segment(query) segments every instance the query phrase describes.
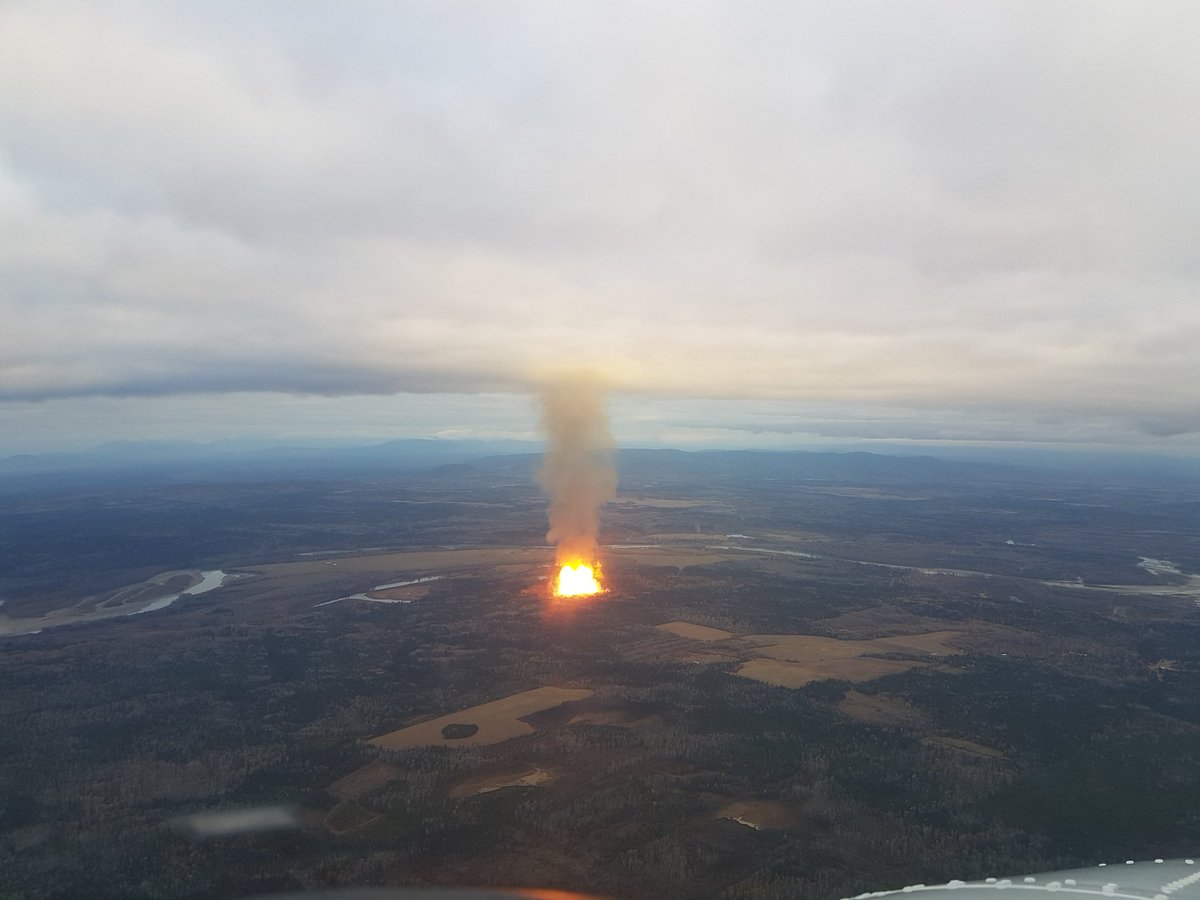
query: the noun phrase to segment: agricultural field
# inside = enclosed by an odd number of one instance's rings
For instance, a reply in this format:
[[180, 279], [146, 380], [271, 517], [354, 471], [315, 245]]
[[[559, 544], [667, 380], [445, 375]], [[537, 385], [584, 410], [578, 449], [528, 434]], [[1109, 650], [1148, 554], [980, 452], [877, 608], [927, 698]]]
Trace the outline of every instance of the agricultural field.
[[735, 636], [731, 632], [687, 622], [668, 622], [655, 627], [676, 635], [693, 640], [705, 642], [726, 640]]
[[[430, 746], [478, 746], [496, 743], [533, 732], [535, 728], [523, 720], [527, 717], [571, 701], [580, 700], [592, 695], [592, 690], [551, 687], [540, 687], [425, 721], [371, 739], [369, 743], [384, 750], [396, 750]], [[475, 732], [461, 738], [447, 737], [444, 731], [455, 724], [476, 726]]]
[[924, 664], [917, 660], [899, 660], [852, 656], [831, 658], [805, 663], [770, 658], [749, 660], [736, 670], [736, 675], [773, 685], [791, 688], [800, 688], [813, 682], [831, 679], [857, 683], [873, 680], [882, 676], [906, 671]]
[[[674, 639], [644, 638], [633, 644], [625, 656], [632, 659], [669, 658], [700, 664], [728, 664], [732, 661], [739, 663], [733, 674], [783, 687], [799, 688], [813, 682], [832, 679], [854, 682], [870, 681], [885, 675], [936, 664], [938, 658], [960, 652], [954, 645], [965, 637], [963, 632], [946, 630], [882, 637], [870, 640], [846, 640], [815, 635], [793, 634], [767, 634], [737, 635], [731, 632], [684, 621], [674, 621], [655, 626], [658, 630], [673, 635]], [[715, 645], [697, 650], [695, 643]]]

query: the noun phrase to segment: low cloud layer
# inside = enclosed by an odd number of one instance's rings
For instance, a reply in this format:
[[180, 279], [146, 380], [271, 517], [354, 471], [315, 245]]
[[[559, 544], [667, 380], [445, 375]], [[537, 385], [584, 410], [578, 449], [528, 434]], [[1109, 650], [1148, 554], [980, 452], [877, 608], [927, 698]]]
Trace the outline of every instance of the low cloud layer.
[[935, 433], [1059, 440], [1100, 428], [1177, 445], [1200, 432], [1199, 230], [1200, 68], [1192, 47], [1200, 10], [1192, 3], [943, 3], [374, 5], [216, 4], [3, 4], [0, 15], [0, 414], [33, 400], [261, 392], [327, 395], [520, 392], [563, 363], [595, 366], [626, 396], [762, 402], [768, 431], [817, 408], [835, 411], [806, 428]]

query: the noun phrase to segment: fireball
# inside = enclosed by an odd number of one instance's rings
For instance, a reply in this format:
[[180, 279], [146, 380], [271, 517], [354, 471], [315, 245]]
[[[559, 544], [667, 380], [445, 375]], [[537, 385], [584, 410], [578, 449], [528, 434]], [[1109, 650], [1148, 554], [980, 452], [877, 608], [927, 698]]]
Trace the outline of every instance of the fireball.
[[560, 597], [570, 597], [589, 596], [602, 592], [602, 588], [598, 579], [599, 573], [599, 567], [588, 566], [580, 561], [572, 565], [565, 565], [561, 568], [554, 589], [554, 595]]

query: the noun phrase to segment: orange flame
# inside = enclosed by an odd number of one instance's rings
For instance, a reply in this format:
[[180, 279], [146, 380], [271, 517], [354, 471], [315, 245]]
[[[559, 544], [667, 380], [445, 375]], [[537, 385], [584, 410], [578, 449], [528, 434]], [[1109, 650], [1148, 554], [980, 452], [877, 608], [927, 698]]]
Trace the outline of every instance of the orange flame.
[[601, 593], [603, 589], [599, 581], [600, 569], [598, 565], [593, 568], [580, 561], [575, 563], [562, 566], [555, 584], [553, 594], [558, 597], [572, 597], [589, 596]]

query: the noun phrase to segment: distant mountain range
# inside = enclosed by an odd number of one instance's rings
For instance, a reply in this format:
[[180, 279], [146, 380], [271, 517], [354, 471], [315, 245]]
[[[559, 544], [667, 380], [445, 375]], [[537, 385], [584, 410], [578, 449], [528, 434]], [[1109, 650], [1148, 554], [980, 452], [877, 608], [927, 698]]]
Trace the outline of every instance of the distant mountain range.
[[136, 442], [108, 444], [83, 452], [18, 455], [0, 459], [0, 479], [45, 476], [90, 475], [116, 477], [135, 474], [140, 478], [178, 481], [276, 479], [299, 477], [336, 477], [340, 474], [360, 474], [368, 469], [383, 472], [416, 471], [508, 453], [530, 453], [541, 449], [533, 442], [408, 439], [369, 445], [345, 446], [334, 445], [298, 446], [262, 444], [163, 442]]
[[[332, 478], [439, 470], [445, 475], [464, 474], [469, 470], [529, 478], [539, 465], [541, 444], [526, 441], [406, 439], [366, 445], [323, 444], [297, 445], [226, 441], [210, 443], [170, 442], [124, 442], [108, 444], [84, 452], [23, 455], [0, 458], [0, 480], [8, 489], [23, 483], [52, 481], [67, 484], [92, 480], [192, 482]], [[946, 455], [906, 455], [858, 451], [691, 450], [630, 448], [618, 452], [618, 470], [643, 480], [750, 475], [760, 478], [835, 480], [874, 478], [922, 482], [953, 479], [1061, 477], [1063, 470], [1079, 475], [1143, 477], [1200, 480], [1200, 460], [1158, 456], [1021, 450], [946, 448]]]

